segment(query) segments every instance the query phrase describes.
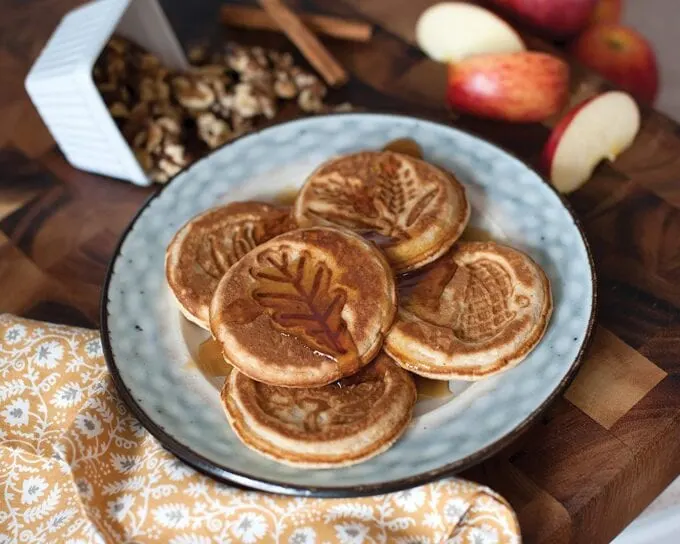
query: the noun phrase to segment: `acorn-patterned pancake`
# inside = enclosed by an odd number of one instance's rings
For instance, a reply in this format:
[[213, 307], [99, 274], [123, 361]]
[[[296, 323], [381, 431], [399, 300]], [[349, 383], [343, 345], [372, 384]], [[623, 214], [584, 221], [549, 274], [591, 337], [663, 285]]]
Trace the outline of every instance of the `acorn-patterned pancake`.
[[268, 384], [295, 387], [319, 387], [355, 373], [378, 353], [396, 314], [396, 289], [393, 275], [385, 258], [374, 245], [351, 231], [327, 227], [316, 227], [296, 230], [280, 235], [257, 247], [227, 271], [215, 291], [210, 310], [210, 322], [212, 335], [221, 344], [225, 357], [238, 369], [252, 378]]
[[289, 209], [258, 202], [237, 202], [211, 209], [193, 218], [176, 233], [166, 251], [166, 279], [185, 317], [205, 329], [209, 329], [209, 310], [211, 299], [219, 281], [227, 270], [253, 248], [275, 236], [295, 228]]
[[344, 226], [374, 240], [382, 248], [395, 272], [406, 272], [423, 266], [445, 253], [461, 235], [469, 219], [470, 209], [463, 186], [453, 176], [428, 163], [406, 155], [389, 151], [366, 151], [329, 160], [313, 172], [306, 181], [296, 200], [294, 211], [296, 220], [302, 226], [319, 224]]
[[373, 362], [351, 377], [324, 387], [309, 389], [278, 387], [260, 383], [235, 370], [227, 378], [221, 396], [231, 427], [244, 444], [264, 455], [282, 463], [309, 468], [321, 468], [345, 466], [361, 462], [386, 450], [400, 437], [409, 424], [416, 399], [416, 389], [412, 377], [382, 352]]
[[476, 380], [508, 369], [520, 362], [537, 344], [545, 332], [552, 310], [552, 301], [549, 281], [540, 267], [528, 256], [514, 249], [492, 242], [460, 242], [443, 257], [425, 269], [403, 278], [400, 282], [400, 303], [398, 317], [385, 342], [385, 350], [403, 367], [417, 374], [435, 379]]

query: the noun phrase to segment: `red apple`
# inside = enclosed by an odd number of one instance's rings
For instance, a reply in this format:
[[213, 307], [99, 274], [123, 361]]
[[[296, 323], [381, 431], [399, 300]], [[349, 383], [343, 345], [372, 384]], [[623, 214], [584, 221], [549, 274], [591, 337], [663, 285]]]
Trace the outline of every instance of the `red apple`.
[[603, 24], [588, 28], [575, 40], [570, 49], [573, 55], [583, 64], [601, 74], [641, 101], [652, 103], [656, 97], [658, 88], [658, 73], [655, 54], [651, 46], [643, 36], [633, 29], [615, 24]]
[[480, 54], [525, 51], [524, 43], [516, 31], [507, 23], [490, 11], [479, 6], [458, 2], [443, 2], [431, 6], [422, 13], [416, 24], [416, 41], [427, 56], [439, 62], [456, 62], [468, 57]]
[[459, 111], [484, 117], [515, 122], [532, 122], [541, 121], [557, 113], [564, 104], [568, 93], [569, 68], [561, 59], [548, 54], [536, 52], [520, 52], [471, 57], [456, 64], [450, 64], [447, 94], [448, 103]]
[[597, 0], [491, 0], [496, 4], [515, 13], [520, 19], [547, 33], [554, 38], [565, 38], [576, 34], [588, 24]]
[[631, 145], [640, 128], [640, 115], [638, 107], [630, 95], [620, 91], [610, 91], [587, 100], [576, 106], [563, 117], [553, 130], [543, 151], [541, 164], [543, 171], [557, 190], [563, 193], [569, 193], [581, 187], [591, 176], [594, 169], [603, 159], [612, 160]]
[[618, 23], [621, 18], [623, 8], [621, 0], [598, 0], [598, 1], [590, 19], [589, 25], [591, 26], [596, 24], [611, 23]]

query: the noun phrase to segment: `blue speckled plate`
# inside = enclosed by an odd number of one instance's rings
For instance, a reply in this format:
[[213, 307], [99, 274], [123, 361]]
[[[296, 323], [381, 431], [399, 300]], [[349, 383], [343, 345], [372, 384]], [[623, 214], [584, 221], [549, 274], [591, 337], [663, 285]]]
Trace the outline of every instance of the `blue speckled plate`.
[[[279, 125], [238, 139], [184, 170], [144, 206], [125, 233], [110, 268], [105, 286], [102, 308], [102, 333], [107, 361], [121, 395], [142, 423], [165, 447], [192, 466], [221, 480], [268, 491], [321, 496], [346, 496], [375, 494], [410, 487], [459, 471], [495, 453], [532, 422], [574, 375], [591, 331], [595, 304], [594, 273], [586, 241], [570, 210], [552, 188], [522, 162], [489, 143], [454, 128], [403, 116], [368, 114], [342, 114], [309, 118]], [[243, 446], [229, 427], [219, 399], [219, 380], [207, 379], [196, 366], [188, 363], [207, 334], [182, 319], [164, 279], [164, 251], [175, 231], [192, 216], [220, 202], [268, 198], [301, 185], [307, 173], [325, 159], [338, 154], [383, 147], [387, 142], [404, 136], [417, 140], [427, 160], [453, 171], [466, 186], [473, 206], [472, 225], [486, 230], [496, 238], [530, 254], [544, 268], [552, 283], [555, 310], [543, 340], [524, 362], [508, 372], [471, 385], [450, 383], [456, 394], [446, 402], [420, 403], [408, 432], [389, 451], [359, 465], [331, 470], [302, 470], [270, 461]]]

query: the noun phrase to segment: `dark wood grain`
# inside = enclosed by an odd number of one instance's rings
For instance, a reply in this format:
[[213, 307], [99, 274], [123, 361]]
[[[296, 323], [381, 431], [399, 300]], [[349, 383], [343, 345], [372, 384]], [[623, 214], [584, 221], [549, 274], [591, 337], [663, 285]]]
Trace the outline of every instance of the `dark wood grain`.
[[[662, 114], [644, 107], [642, 129], [633, 146], [613, 163], [599, 165], [589, 183], [569, 198], [585, 228], [594, 253], [599, 277], [598, 336], [609, 339], [590, 353], [572, 391], [552, 405], [538, 423], [500, 454], [463, 474], [493, 487], [505, 496], [517, 510], [526, 542], [556, 543], [567, 542], [604, 543], [620, 532], [680, 471], [680, 274], [680, 128]], [[153, 189], [140, 189], [129, 184], [75, 170], [63, 159], [23, 90], [24, 76], [61, 16], [80, 2], [76, 0], [9, 1], [0, 5], [0, 70], [5, 76], [0, 93], [0, 283], [0, 310], [51, 321], [88, 326], [97, 325], [100, 287], [118, 236]], [[416, 114], [465, 128], [501, 145], [535, 166], [554, 119], [544, 124], [510, 125], [452, 114], [443, 106], [446, 67], [425, 59], [414, 45], [413, 30], [416, 17], [430, 2], [422, 0], [292, 0], [286, 3], [295, 9], [365, 20], [376, 26], [370, 43], [349, 43], [327, 38], [324, 43], [351, 74], [350, 84], [331, 93], [338, 100], [348, 100], [365, 109]], [[182, 0], [163, 0], [163, 4], [184, 41], [200, 37], [225, 38], [219, 23], [219, 0], [186, 3]], [[572, 76], [571, 104], [610, 87], [605, 81], [570, 61]], [[270, 32], [248, 32], [229, 29], [228, 38], [296, 51], [284, 36]], [[597, 383], [597, 393], [618, 410], [615, 418], [598, 413], [598, 403], [587, 401], [588, 386]], [[619, 393], [636, 380], [648, 384], [633, 399]], [[531, 47], [561, 53], [541, 40], [524, 34]], [[615, 377], [616, 357], [628, 359], [626, 375]], [[608, 369], [613, 369], [611, 387], [599, 385]]]

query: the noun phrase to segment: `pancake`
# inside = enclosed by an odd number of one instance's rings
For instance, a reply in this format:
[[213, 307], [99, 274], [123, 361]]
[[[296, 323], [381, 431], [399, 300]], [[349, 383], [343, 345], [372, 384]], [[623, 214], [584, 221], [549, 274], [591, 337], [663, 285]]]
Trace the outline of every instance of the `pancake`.
[[332, 159], [323, 164], [308, 177], [295, 202], [294, 211], [296, 220], [300, 226], [318, 225], [337, 225], [347, 227], [375, 240], [385, 253], [392, 267], [399, 273], [414, 270], [436, 259], [447, 251], [461, 235], [469, 219], [470, 209], [463, 187], [454, 177], [432, 165], [408, 155], [387, 151], [367, 151]]
[[346, 466], [360, 462], [384, 452], [399, 438], [409, 424], [416, 399], [416, 388], [409, 373], [400, 368], [386, 354], [380, 354], [374, 361], [355, 375], [340, 382], [314, 389], [293, 389], [262, 384], [234, 370], [224, 384], [221, 395], [230, 425], [241, 441], [253, 450], [282, 463], [308, 468], [326, 468]]
[[403, 367], [417, 374], [434, 379], [477, 380], [511, 368], [524, 359], [544, 335], [552, 310], [552, 301], [549, 280], [539, 266], [528, 256], [514, 249], [492, 242], [460, 242], [450, 252], [427, 268], [401, 280], [399, 288], [400, 298], [399, 315], [385, 342], [384, 349]]
[[319, 387], [355, 373], [378, 353], [396, 314], [396, 291], [394, 279], [385, 258], [372, 243], [349, 231], [325, 227], [294, 230], [276, 237], [253, 250], [226, 272], [218, 286], [212, 301], [210, 316], [211, 333], [222, 346], [225, 357], [236, 367], [251, 378], [272, 385], [295, 387]]
[[295, 227], [289, 209], [258, 202], [235, 202], [224, 206], [211, 209], [193, 218], [178, 231], [167, 248], [165, 264], [167, 282], [184, 316], [203, 328], [209, 329], [209, 307], [214, 292], [223, 274], [246, 253], [263, 242]]

